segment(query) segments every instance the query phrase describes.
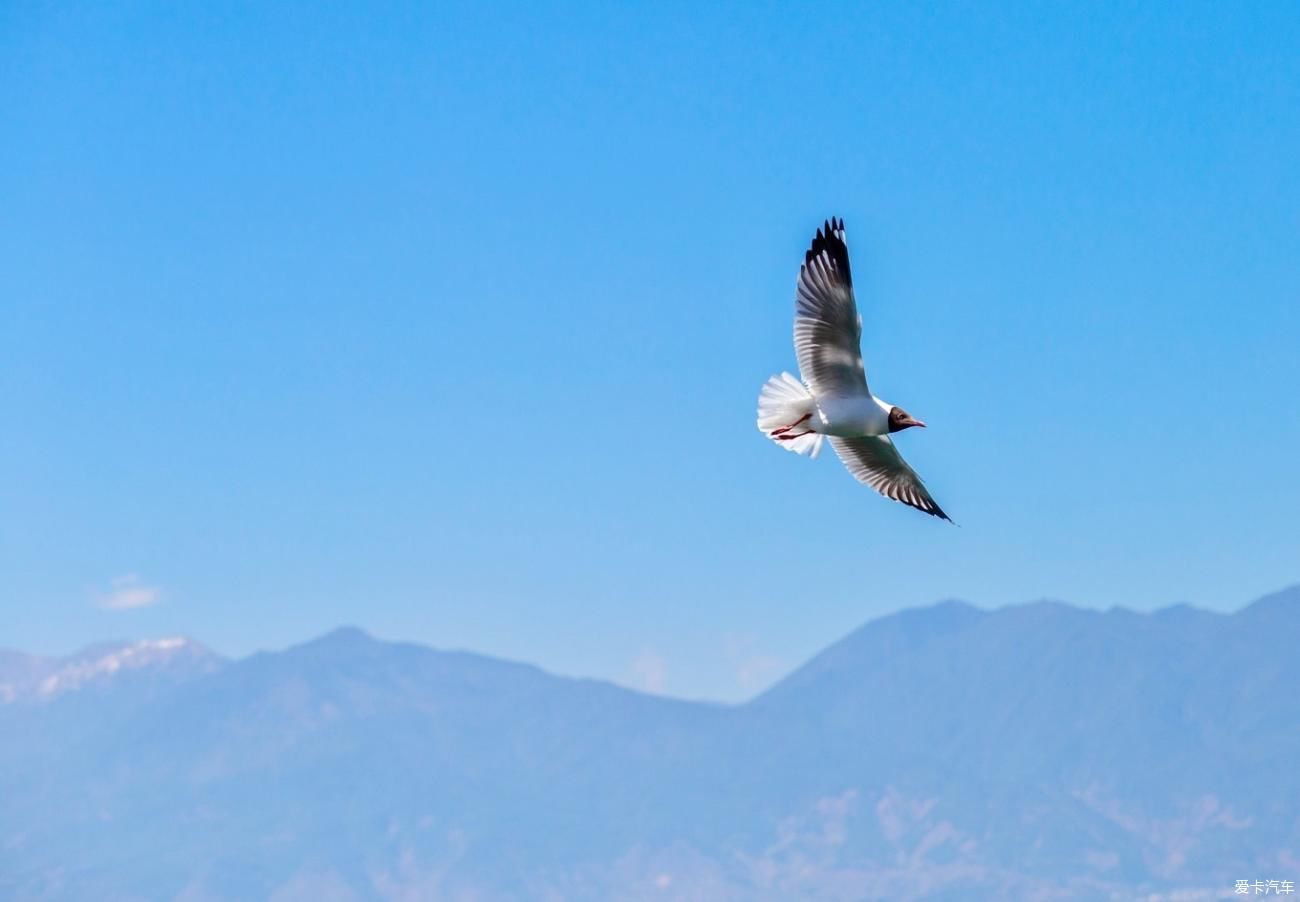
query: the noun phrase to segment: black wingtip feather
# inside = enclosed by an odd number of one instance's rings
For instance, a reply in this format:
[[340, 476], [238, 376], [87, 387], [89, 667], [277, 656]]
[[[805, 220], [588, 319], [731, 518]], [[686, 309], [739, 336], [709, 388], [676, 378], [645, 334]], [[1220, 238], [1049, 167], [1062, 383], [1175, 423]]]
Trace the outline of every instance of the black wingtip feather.
[[824, 251], [828, 254], [834, 266], [844, 274], [845, 281], [850, 285], [852, 284], [847, 245], [840, 236], [844, 231], [843, 219], [833, 217], [824, 221], [822, 228], [818, 229], [809, 249], [805, 256], [805, 266]]

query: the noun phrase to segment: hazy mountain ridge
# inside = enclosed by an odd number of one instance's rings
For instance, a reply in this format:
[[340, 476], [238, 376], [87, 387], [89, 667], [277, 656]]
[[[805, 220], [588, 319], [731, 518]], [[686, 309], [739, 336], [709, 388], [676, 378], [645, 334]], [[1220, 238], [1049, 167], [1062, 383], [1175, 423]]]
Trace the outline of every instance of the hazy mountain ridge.
[[[197, 653], [108, 670], [35, 704], [0, 705], [0, 725], [19, 740], [0, 756], [0, 896], [19, 898], [572, 898], [591, 899], [1130, 898], [1138, 891], [1215, 898], [1244, 877], [1300, 879], [1300, 586], [1223, 616], [1178, 605], [1149, 615], [1040, 603], [987, 611], [952, 601], [871, 621], [744, 706], [707, 705], [653, 697], [599, 682], [558, 677], [527, 665], [373, 639], [349, 628], [286, 650], [229, 662]], [[0, 683], [35, 686], [32, 661], [0, 655]], [[148, 673], [149, 692], [130, 688]]]
[[39, 656], [0, 648], [0, 703], [48, 702], [65, 693], [76, 691], [131, 672], [163, 676], [174, 681], [210, 673], [220, 668], [226, 660], [200, 644], [183, 636], [156, 639], [96, 643], [68, 656]]

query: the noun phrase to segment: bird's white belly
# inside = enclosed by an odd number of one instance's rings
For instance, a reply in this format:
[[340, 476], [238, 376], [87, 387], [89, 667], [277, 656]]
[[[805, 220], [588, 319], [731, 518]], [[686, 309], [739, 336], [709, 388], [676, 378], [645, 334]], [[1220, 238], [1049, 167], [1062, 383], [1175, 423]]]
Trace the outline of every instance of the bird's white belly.
[[829, 397], [817, 399], [817, 407], [820, 421], [811, 425], [815, 432], [840, 437], [856, 437], [887, 434], [889, 422], [888, 413], [872, 397]]

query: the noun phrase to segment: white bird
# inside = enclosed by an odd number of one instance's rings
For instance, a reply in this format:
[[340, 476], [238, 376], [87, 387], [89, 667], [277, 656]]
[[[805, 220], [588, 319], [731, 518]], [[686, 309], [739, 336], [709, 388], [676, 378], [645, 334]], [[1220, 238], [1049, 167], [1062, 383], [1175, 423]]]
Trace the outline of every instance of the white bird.
[[832, 219], [816, 232], [797, 281], [794, 341], [802, 382], [786, 372], [769, 379], [759, 395], [756, 426], [781, 446], [796, 453], [816, 457], [825, 436], [852, 475], [885, 496], [932, 515], [950, 520], [894, 446], [888, 434], [924, 424], [901, 408], [877, 398], [868, 389], [860, 346], [862, 323], [854, 299], [843, 220]]

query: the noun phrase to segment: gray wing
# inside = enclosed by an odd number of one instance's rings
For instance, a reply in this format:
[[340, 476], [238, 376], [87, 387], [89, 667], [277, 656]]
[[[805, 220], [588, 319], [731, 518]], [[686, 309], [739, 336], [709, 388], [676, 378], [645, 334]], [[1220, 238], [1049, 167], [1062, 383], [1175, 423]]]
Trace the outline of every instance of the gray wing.
[[807, 253], [797, 281], [794, 343], [802, 378], [815, 395], [864, 396], [869, 395], [860, 348], [861, 324], [854, 297], [843, 220], [831, 219], [818, 230]]
[[931, 515], [952, 521], [933, 499], [917, 474], [903, 459], [888, 435], [855, 438], [828, 437], [832, 446], [851, 474], [858, 480], [891, 499], [906, 504]]

